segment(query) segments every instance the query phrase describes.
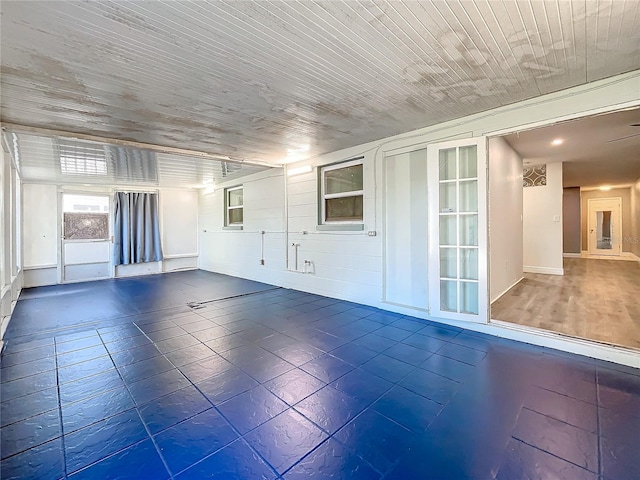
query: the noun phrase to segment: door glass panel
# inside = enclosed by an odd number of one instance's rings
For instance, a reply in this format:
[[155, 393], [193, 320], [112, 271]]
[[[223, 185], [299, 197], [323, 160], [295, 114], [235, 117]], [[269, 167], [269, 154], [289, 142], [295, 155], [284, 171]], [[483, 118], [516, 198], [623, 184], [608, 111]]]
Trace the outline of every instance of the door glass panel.
[[596, 211], [597, 229], [597, 249], [613, 249], [612, 234], [612, 211]]
[[441, 310], [445, 311], [456, 312], [457, 310], [457, 281], [453, 280], [441, 280], [440, 285], [440, 294]]
[[457, 248], [440, 248], [440, 271], [441, 277], [450, 278], [457, 279]]
[[460, 286], [461, 288], [460, 294], [461, 298], [461, 306], [460, 311], [464, 313], [473, 314], [478, 314], [478, 283], [474, 282], [461, 282]]
[[63, 194], [62, 198], [63, 216], [63, 236], [65, 240], [107, 240], [109, 237], [109, 197], [103, 196], [68, 194]]
[[460, 245], [465, 246], [478, 246], [478, 220], [477, 215], [459, 215], [460, 241]]
[[457, 186], [455, 182], [449, 183], [440, 183], [440, 213], [450, 213], [456, 211], [456, 188]]
[[474, 248], [462, 248], [459, 250], [460, 260], [460, 279], [469, 279], [478, 280], [478, 249]]
[[459, 185], [460, 191], [460, 201], [459, 212], [477, 212], [478, 208], [478, 201], [477, 180], [472, 180], [470, 181], [461, 181]]
[[457, 245], [457, 216], [453, 215], [447, 216], [440, 216], [440, 246], [451, 245]]
[[439, 151], [439, 231], [440, 248], [439, 252], [440, 302], [440, 311], [457, 312], [477, 315], [479, 307], [478, 291], [479, 267], [478, 248], [464, 248], [468, 247], [477, 247], [479, 242], [478, 223], [478, 185], [477, 146], [472, 146], [447, 149]]
[[447, 180], [451, 180], [456, 178], [456, 148], [452, 148], [450, 149], [440, 150], [439, 155], [440, 181]]
[[459, 178], [463, 179], [466, 178], [477, 178], [477, 146], [473, 145], [473, 146], [460, 147], [459, 151], [460, 157], [460, 173]]

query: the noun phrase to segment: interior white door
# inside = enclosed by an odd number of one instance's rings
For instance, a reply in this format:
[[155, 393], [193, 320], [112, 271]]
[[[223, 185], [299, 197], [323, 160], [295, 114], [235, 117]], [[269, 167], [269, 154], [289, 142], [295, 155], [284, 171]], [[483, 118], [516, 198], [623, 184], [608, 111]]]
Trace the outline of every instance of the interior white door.
[[621, 255], [622, 237], [622, 218], [621, 214], [622, 208], [622, 200], [619, 196], [614, 198], [592, 199], [588, 199], [588, 250], [590, 254], [597, 255], [604, 255], [617, 256]]
[[112, 277], [111, 258], [111, 242], [110, 197], [106, 195], [95, 195], [62, 193], [62, 204], [61, 281], [65, 283], [103, 279]]
[[484, 323], [488, 322], [487, 215], [486, 189], [487, 173], [486, 163], [487, 149], [486, 136], [429, 145], [428, 150], [429, 214], [429, 303], [431, 316], [473, 322]]

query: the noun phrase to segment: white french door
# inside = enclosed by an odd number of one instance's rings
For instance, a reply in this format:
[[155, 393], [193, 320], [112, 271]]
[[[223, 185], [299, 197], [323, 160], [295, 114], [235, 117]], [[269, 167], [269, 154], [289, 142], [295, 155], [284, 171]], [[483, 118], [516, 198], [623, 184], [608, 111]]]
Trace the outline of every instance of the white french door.
[[611, 198], [588, 199], [588, 253], [594, 255], [606, 255], [617, 256], [621, 255], [622, 249], [622, 218], [621, 214], [622, 206], [620, 197], [615, 197]]
[[486, 137], [475, 138], [428, 145], [429, 219], [429, 295], [430, 314], [434, 317], [482, 323], [488, 322], [487, 216], [486, 187], [487, 172], [486, 163]]
[[61, 200], [62, 211], [61, 226], [62, 237], [60, 263], [60, 282], [65, 283], [103, 279], [112, 277], [111, 246], [111, 200], [109, 195], [89, 194], [61, 193]]

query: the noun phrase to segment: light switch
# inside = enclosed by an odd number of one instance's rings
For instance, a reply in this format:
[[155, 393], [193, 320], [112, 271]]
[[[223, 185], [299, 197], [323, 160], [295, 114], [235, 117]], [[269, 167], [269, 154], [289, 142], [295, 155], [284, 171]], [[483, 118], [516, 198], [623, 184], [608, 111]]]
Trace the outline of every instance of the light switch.
[[553, 218], [553, 222], [560, 222], [560, 215], [554, 215]]

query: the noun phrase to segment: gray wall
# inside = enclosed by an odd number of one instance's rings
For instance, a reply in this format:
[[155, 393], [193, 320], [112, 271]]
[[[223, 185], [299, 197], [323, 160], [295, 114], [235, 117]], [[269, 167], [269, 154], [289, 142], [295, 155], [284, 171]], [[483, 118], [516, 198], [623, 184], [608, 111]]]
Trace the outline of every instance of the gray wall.
[[581, 214], [580, 191], [580, 187], [563, 188], [563, 253], [575, 253], [579, 254], [581, 251]]

